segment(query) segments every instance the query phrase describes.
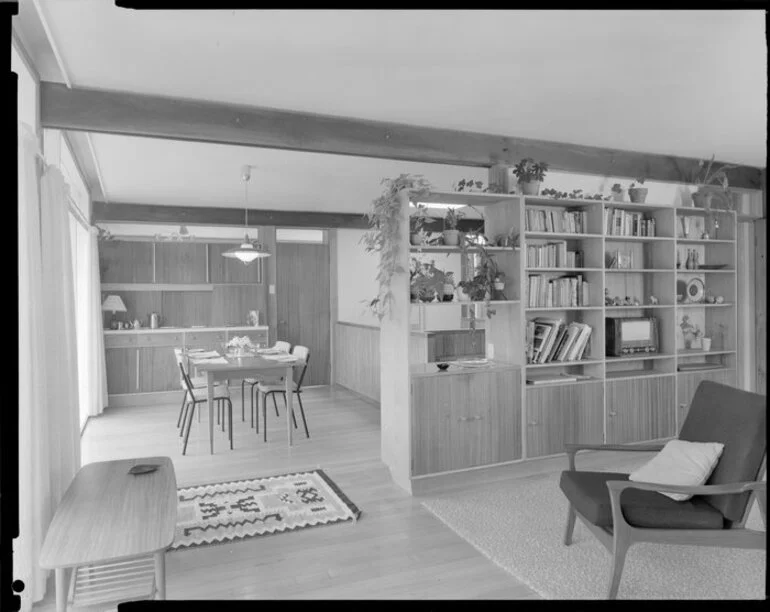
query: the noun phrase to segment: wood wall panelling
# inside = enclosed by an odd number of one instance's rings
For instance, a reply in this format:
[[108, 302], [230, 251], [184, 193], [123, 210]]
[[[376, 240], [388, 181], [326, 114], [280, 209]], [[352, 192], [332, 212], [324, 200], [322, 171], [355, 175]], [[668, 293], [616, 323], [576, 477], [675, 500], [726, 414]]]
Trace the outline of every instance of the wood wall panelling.
[[380, 402], [380, 328], [353, 325], [342, 322], [338, 322], [335, 327], [334, 359], [335, 367], [335, 377], [334, 382], [370, 399], [376, 402]]
[[180, 373], [172, 347], [162, 346], [158, 347], [145, 347], [139, 348], [139, 382], [140, 392], [156, 392], [176, 390], [180, 389]]
[[264, 266], [264, 277], [263, 281], [268, 288], [268, 294], [266, 299], [267, 305], [267, 317], [264, 323], [268, 325], [270, 341], [271, 345], [280, 338], [277, 337], [277, 323], [278, 319], [277, 302], [277, 297], [275, 291], [275, 287], [277, 274], [276, 267], [276, 230], [275, 226], [265, 226], [259, 228], [259, 238], [265, 248], [274, 255], [265, 259]]
[[697, 388], [702, 381], [708, 380], [732, 386], [737, 386], [736, 374], [736, 370], [730, 369], [731, 370], [680, 373], [677, 378], [677, 431], [680, 430], [689, 411], [691, 402]]
[[212, 293], [189, 291], [180, 292], [170, 291], [161, 291], [161, 307], [159, 312], [161, 316], [161, 326], [179, 327], [204, 326], [212, 326]]
[[[414, 126], [388, 122], [354, 119], [231, 104], [179, 99], [126, 92], [67, 87], [63, 84], [43, 81], [40, 85], [41, 123], [43, 127], [262, 147], [468, 166], [488, 167], [498, 163], [512, 163], [523, 157], [549, 160], [551, 169], [605, 175], [611, 162], [614, 176], [631, 178], [643, 175], [652, 180], [679, 182], [688, 179], [699, 160], [669, 156], [464, 131]], [[729, 173], [730, 183], [734, 187], [761, 188], [761, 173], [759, 168], [741, 167]]]
[[150, 242], [127, 241], [121, 240], [99, 242], [100, 278], [101, 283], [153, 283], [153, 257], [152, 250], [154, 245]]
[[[115, 319], [119, 321], [132, 322], [138, 318], [143, 327], [148, 327], [150, 322], [150, 313], [155, 312], [161, 312], [162, 304], [161, 293], [156, 291], [115, 291], [115, 292], [102, 292], [102, 302], [110, 294], [115, 294], [120, 296], [126, 307], [127, 311], [123, 313], [115, 313]], [[103, 322], [104, 328], [109, 329], [112, 318], [112, 312], [103, 312]]]
[[260, 270], [264, 265], [264, 260], [257, 260], [248, 265], [244, 265], [242, 262], [229, 258], [223, 256], [223, 253], [238, 245], [236, 244], [208, 243], [209, 255], [209, 282], [214, 284], [223, 283], [259, 283], [261, 279]]
[[248, 313], [252, 310], [259, 310], [261, 320], [266, 316], [267, 304], [267, 288], [263, 285], [215, 285], [214, 287], [210, 321], [213, 326], [248, 325]]
[[606, 383], [607, 443], [614, 444], [660, 439], [674, 436], [676, 432], [675, 423], [675, 375], [621, 381]]
[[139, 348], [121, 347], [119, 348], [109, 348], [105, 349], [105, 361], [107, 380], [108, 393], [111, 395], [118, 394], [135, 393], [139, 392], [138, 385], [137, 356]]
[[155, 282], [160, 283], [184, 283], [188, 284], [201, 283], [206, 283], [206, 244], [191, 242], [187, 243], [173, 242], [156, 242], [155, 247]]
[[756, 393], [766, 394], [767, 374], [767, 253], [766, 219], [754, 221], [755, 237], [755, 318], [756, 340]]
[[545, 387], [529, 386], [526, 391], [527, 416], [526, 420], [527, 452], [528, 457], [546, 456], [564, 452], [564, 445], [568, 443], [579, 443], [602, 444], [604, 435], [603, 384], [600, 382], [595, 384], [563, 385]]

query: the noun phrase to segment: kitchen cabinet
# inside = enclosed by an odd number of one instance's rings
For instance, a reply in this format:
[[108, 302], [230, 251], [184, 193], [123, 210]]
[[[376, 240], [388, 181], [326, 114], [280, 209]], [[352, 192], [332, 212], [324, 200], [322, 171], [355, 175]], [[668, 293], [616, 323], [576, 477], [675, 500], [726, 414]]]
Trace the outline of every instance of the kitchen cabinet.
[[676, 431], [675, 420], [675, 374], [620, 381], [606, 381], [607, 443], [618, 444], [661, 439], [675, 436]]
[[678, 377], [677, 386], [678, 397], [677, 400], [677, 431], [680, 429], [689, 411], [691, 402], [697, 388], [701, 381], [708, 380], [732, 386], [736, 386], [736, 371], [733, 369], [711, 371], [679, 373]]
[[254, 345], [259, 344], [264, 347], [268, 345], [269, 339], [267, 329], [261, 330], [245, 330], [239, 329], [231, 330], [233, 329], [227, 331], [227, 341], [235, 337], [239, 337], [248, 336]]
[[208, 350], [216, 350], [222, 353], [223, 345], [227, 340], [227, 332], [223, 330], [219, 331], [207, 331], [204, 329], [199, 331], [190, 331], [185, 333], [185, 346], [188, 348], [202, 348]]
[[521, 458], [520, 395], [520, 370], [514, 367], [499, 370], [456, 373], [451, 372], [412, 378], [412, 475], [416, 476], [506, 462]]
[[223, 253], [238, 245], [234, 244], [212, 243], [207, 245], [209, 250], [209, 282], [215, 284], [241, 283], [246, 284], [256, 284], [262, 282], [263, 263], [260, 258], [246, 266], [240, 261], [224, 257]]
[[157, 242], [155, 246], [155, 278], [157, 283], [199, 284], [207, 282], [207, 273], [206, 269], [207, 257], [206, 243]]
[[108, 394], [115, 395], [139, 392], [139, 353], [137, 347], [125, 346], [105, 349], [105, 360]]
[[137, 349], [139, 354], [139, 392], [144, 393], [180, 390], [180, 372], [172, 346], [158, 346], [156, 347], [144, 347]]
[[153, 242], [111, 240], [99, 242], [100, 283], [153, 283]]

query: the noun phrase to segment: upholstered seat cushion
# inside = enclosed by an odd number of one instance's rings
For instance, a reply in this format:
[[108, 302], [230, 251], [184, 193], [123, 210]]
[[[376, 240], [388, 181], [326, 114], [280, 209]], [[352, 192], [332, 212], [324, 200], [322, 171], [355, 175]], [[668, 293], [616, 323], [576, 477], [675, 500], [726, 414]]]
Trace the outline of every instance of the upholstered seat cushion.
[[[724, 527], [723, 515], [701, 497], [694, 497], [687, 501], [676, 501], [659, 493], [632, 489], [622, 492], [621, 500], [624, 517], [629, 524], [637, 527], [667, 529], [720, 529]], [[580, 471], [567, 470], [561, 473], [560, 488], [578, 512], [590, 522], [601, 527], [612, 527], [612, 515], [609, 491], [605, 483], [611, 480], [628, 480], [628, 474], [620, 473]]]

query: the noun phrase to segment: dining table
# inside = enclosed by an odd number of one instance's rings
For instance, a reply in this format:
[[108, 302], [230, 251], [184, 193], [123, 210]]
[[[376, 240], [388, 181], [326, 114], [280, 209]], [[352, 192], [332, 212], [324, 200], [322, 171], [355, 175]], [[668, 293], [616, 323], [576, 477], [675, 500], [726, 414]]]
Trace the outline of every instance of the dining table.
[[[210, 453], [214, 454], [214, 422], [213, 417], [214, 395], [214, 387], [216, 382], [231, 379], [240, 379], [268, 374], [284, 376], [287, 407], [286, 413], [288, 446], [291, 447], [293, 443], [291, 420], [293, 409], [293, 399], [294, 383], [293, 376], [294, 368], [304, 367], [305, 363], [302, 359], [296, 358], [290, 361], [281, 361], [274, 359], [281, 356], [255, 353], [240, 356], [228, 355], [221, 355], [217, 358], [197, 359], [192, 355], [189, 356], [190, 362], [198, 373], [205, 373], [207, 381], [207, 399], [209, 415], [209, 425]], [[283, 352], [284, 360], [287, 354]]]

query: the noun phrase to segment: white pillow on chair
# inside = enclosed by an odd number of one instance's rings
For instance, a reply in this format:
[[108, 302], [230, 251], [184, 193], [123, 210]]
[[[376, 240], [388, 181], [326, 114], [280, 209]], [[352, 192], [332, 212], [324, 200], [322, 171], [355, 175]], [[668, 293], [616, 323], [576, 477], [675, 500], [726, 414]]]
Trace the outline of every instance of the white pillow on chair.
[[[723, 443], [706, 443], [677, 440], [671, 440], [648, 462], [629, 475], [629, 480], [637, 482], [647, 482], [657, 484], [689, 486], [701, 486], [708, 480], [722, 453], [724, 447]], [[690, 499], [693, 495], [665, 492], [659, 492], [677, 501], [684, 501]]]

